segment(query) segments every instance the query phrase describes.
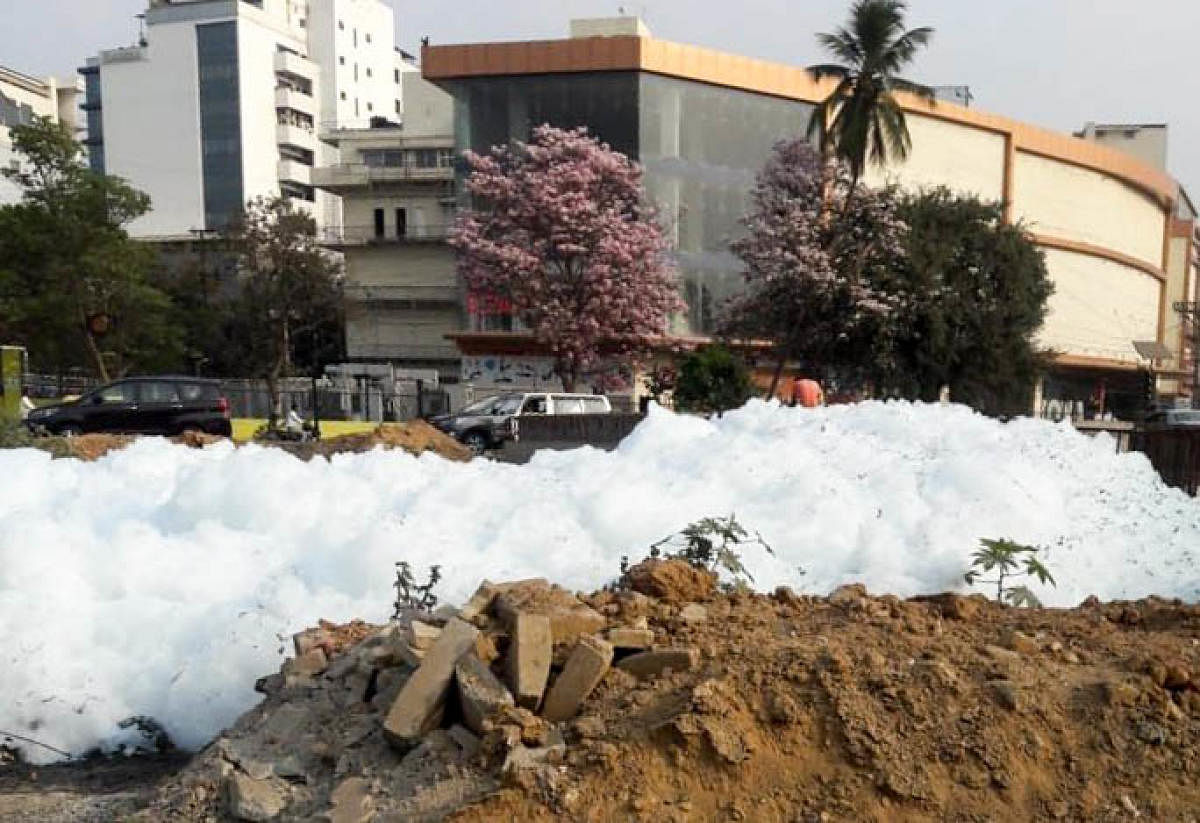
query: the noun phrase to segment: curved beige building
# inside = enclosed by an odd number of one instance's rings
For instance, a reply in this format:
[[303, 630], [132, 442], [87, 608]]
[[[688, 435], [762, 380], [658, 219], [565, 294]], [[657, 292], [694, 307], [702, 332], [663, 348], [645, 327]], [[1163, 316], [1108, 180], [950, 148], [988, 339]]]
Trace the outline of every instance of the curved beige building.
[[[736, 262], [724, 255], [754, 175], [775, 141], [801, 133], [814, 104], [828, 95], [832, 85], [814, 82], [804, 69], [654, 39], [625, 18], [576, 29], [580, 35], [566, 40], [426, 47], [423, 54], [423, 74], [456, 95], [459, 148], [485, 149], [488, 145], [523, 136], [538, 122], [589, 126], [614, 146], [638, 158], [646, 168], [647, 189], [673, 220], [688, 292], [690, 331], [705, 332], [711, 315], [708, 305], [728, 291]], [[906, 162], [869, 172], [869, 183], [895, 182], [907, 188], [942, 186], [1005, 204], [1007, 220], [1021, 223], [1043, 249], [1056, 289], [1040, 339], [1057, 363], [1045, 390], [1065, 405], [1084, 401], [1102, 381], [1110, 391], [1134, 392], [1139, 370], [1154, 365], [1164, 396], [1191, 394], [1191, 357], [1177, 303], [1196, 300], [1194, 218], [1173, 178], [1128, 154], [1103, 145], [954, 104], [903, 97], [914, 148]], [[1151, 364], [1134, 345], [1161, 357]]]

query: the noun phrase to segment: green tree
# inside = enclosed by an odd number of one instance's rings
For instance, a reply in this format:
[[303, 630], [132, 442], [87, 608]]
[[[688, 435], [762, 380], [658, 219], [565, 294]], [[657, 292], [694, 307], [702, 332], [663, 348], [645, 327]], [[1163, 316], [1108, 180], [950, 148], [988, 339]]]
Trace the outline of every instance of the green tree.
[[904, 31], [907, 4], [901, 0], [858, 0], [852, 5], [847, 25], [832, 33], [818, 34], [818, 43], [839, 62], [812, 66], [807, 70], [817, 80], [834, 78], [838, 85], [814, 110], [808, 123], [808, 138], [817, 140], [823, 154], [836, 156], [847, 164], [851, 175], [850, 199], [852, 200], [868, 161], [884, 166], [890, 159], [906, 159], [912, 145], [904, 112], [894, 95], [899, 90], [932, 101], [935, 93], [929, 87], [903, 79], [898, 76], [914, 59], [918, 50], [929, 42], [934, 30], [926, 27]]
[[940, 188], [902, 197], [898, 216], [907, 225], [900, 273], [905, 291], [923, 296], [907, 306], [896, 344], [895, 370], [889, 383], [907, 397], [935, 401], [942, 386], [949, 386], [952, 398], [992, 415], [1028, 411], [1033, 384], [1040, 368], [1040, 355], [1033, 338], [1045, 319], [1047, 302], [1053, 290], [1042, 254], [1022, 227], [1006, 224], [1001, 206]]
[[737, 408], [745, 404], [752, 394], [752, 387], [748, 370], [742, 358], [723, 345], [708, 345], [687, 356], [680, 368], [674, 389], [674, 399], [677, 408], [682, 411], [722, 414], [726, 410]]
[[95, 173], [84, 164], [80, 147], [68, 129], [43, 117], [29, 125], [12, 128], [13, 144], [22, 164], [1, 172], [24, 190], [21, 202], [0, 209], [0, 335], [27, 347], [37, 367], [59, 371], [85, 365], [102, 380], [137, 369], [151, 369], [176, 362], [180, 351], [179, 336], [168, 321], [168, 300], [147, 279], [151, 256], [142, 245], [130, 239], [124, 227], [150, 209], [149, 197], [118, 178]]
[[240, 262], [238, 290], [229, 305], [229, 326], [234, 346], [242, 353], [243, 368], [266, 382], [272, 403], [272, 421], [282, 415], [278, 382], [298, 365], [308, 372], [330, 347], [329, 338], [340, 336], [342, 303], [341, 264], [317, 245], [315, 220], [282, 197], [253, 199], [231, 231], [230, 240]]

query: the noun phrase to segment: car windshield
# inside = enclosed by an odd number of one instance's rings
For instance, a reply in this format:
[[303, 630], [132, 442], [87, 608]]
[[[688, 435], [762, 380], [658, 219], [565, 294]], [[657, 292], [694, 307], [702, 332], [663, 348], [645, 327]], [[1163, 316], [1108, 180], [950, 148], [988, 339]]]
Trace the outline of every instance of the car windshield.
[[463, 408], [461, 413], [465, 415], [484, 415], [502, 413], [513, 413], [509, 411], [504, 411], [510, 407], [513, 412], [520, 401], [520, 395], [501, 395], [492, 396], [482, 399]]

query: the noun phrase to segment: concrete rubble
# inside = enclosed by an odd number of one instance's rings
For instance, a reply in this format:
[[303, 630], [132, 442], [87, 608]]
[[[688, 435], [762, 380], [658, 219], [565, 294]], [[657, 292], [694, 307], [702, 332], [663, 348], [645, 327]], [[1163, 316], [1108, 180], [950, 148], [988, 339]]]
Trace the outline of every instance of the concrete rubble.
[[[589, 746], [604, 724], [584, 712], [591, 694], [605, 681], [608, 689], [634, 689], [641, 680], [695, 669], [700, 650], [686, 645], [660, 644], [646, 617], [676, 614], [678, 602], [668, 608], [638, 591], [622, 590], [582, 599], [542, 578], [508, 582], [484, 581], [462, 607], [404, 611], [388, 625], [322, 623], [293, 637], [295, 655], [254, 686], [266, 699], [204, 751], [193, 770], [211, 775], [222, 819], [253, 821], [325, 820], [334, 823], [363, 823], [374, 820], [433, 821], [512, 785], [534, 790], [560, 784], [572, 746]], [[683, 604], [690, 619], [704, 612], [699, 604]]]

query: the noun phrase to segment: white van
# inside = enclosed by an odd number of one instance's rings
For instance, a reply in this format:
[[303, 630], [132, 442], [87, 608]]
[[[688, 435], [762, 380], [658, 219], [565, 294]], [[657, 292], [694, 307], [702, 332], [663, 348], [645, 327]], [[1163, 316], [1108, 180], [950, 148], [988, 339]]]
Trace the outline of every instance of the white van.
[[500, 447], [504, 441], [512, 436], [512, 418], [539, 415], [606, 414], [612, 411], [610, 400], [602, 395], [547, 392], [529, 392], [525, 393], [508, 393], [490, 396], [469, 405], [456, 414], [433, 418], [430, 422], [467, 445], [477, 454]]

